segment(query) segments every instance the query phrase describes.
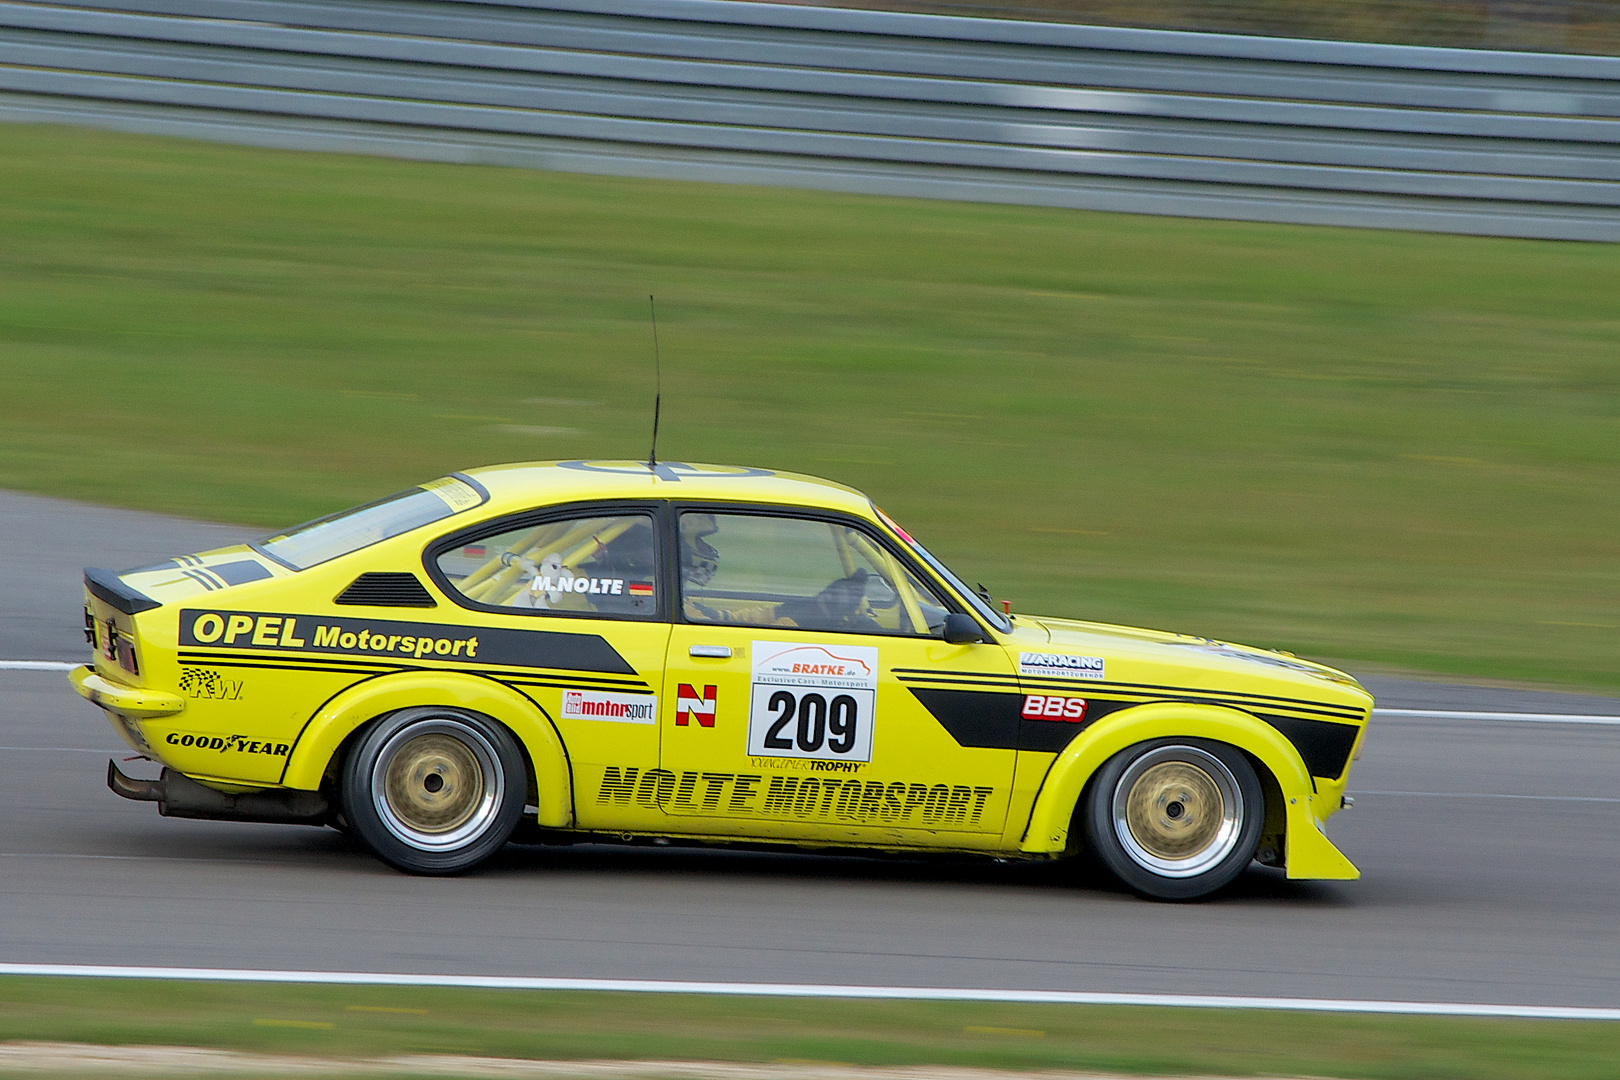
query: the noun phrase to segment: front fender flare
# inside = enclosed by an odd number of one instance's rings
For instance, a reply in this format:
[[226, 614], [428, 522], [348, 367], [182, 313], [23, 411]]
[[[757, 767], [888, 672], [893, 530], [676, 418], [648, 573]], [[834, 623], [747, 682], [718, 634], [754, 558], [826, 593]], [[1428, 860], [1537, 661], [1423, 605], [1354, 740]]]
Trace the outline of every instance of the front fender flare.
[[1254, 757], [1271, 772], [1285, 800], [1286, 866], [1289, 878], [1355, 879], [1360, 876], [1356, 867], [1325, 838], [1318, 820], [1328, 815], [1317, 805], [1313, 782], [1297, 751], [1280, 732], [1256, 717], [1228, 706], [1156, 702], [1111, 713], [1079, 734], [1052, 763], [1038, 795], [1020, 849], [1028, 854], [1057, 853], [1066, 850], [1071, 820], [1087, 781], [1110, 757], [1132, 745], [1151, 739], [1181, 736], [1207, 739], [1233, 745]]
[[353, 685], [328, 700], [306, 724], [293, 746], [281, 781], [286, 787], [310, 790], [318, 789], [328, 764], [344, 740], [357, 729], [381, 715], [409, 707], [436, 705], [460, 708], [482, 713], [509, 727], [523, 745], [534, 768], [538, 790], [538, 823], [543, 826], [565, 827], [572, 824], [571, 774], [564, 744], [548, 716], [528, 697], [493, 679], [464, 673], [419, 671], [385, 675]]

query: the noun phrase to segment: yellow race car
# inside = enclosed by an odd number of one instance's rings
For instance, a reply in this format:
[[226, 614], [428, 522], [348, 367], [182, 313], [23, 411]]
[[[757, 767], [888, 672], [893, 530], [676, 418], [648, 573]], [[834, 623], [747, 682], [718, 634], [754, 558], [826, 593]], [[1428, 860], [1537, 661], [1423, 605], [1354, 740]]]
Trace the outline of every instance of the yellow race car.
[[95, 660], [70, 676], [134, 750], [164, 767], [158, 780], [131, 779], [109, 761], [108, 785], [123, 797], [156, 802], [164, 816], [331, 825], [348, 830], [387, 863], [411, 873], [448, 874], [476, 867], [508, 842], [644, 841], [773, 843], [801, 848], [955, 852], [1043, 860], [1088, 851], [1135, 891], [1180, 900], [1220, 889], [1255, 859], [1297, 878], [1356, 878], [1359, 872], [1323, 835], [1361, 743], [1373, 700], [1350, 676], [1291, 656], [1197, 637], [1004, 612], [965, 584], [858, 491], [830, 482], [761, 469], [663, 463], [565, 461], [497, 466], [458, 473], [267, 538], [125, 572], [87, 569], [85, 623]]

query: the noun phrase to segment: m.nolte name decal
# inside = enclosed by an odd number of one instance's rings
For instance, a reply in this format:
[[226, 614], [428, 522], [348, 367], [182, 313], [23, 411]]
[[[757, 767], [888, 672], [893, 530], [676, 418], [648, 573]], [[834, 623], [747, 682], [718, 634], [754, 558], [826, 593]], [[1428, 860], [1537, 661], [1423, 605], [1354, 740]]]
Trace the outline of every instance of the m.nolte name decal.
[[180, 647], [206, 647], [279, 653], [360, 655], [397, 660], [456, 660], [503, 665], [633, 674], [634, 670], [600, 635], [338, 617], [187, 609], [180, 612], [179, 639]]

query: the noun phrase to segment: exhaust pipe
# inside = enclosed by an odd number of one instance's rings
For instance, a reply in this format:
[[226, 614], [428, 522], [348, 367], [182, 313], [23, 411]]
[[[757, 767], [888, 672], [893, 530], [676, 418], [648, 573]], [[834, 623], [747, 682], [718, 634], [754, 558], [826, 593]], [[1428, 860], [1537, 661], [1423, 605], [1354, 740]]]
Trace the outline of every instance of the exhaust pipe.
[[329, 820], [331, 807], [322, 792], [287, 789], [268, 789], [233, 795], [203, 785], [165, 766], [158, 780], [138, 780], [121, 773], [115, 760], [109, 760], [107, 785], [116, 795], [135, 801], [157, 802], [160, 815], [167, 817], [247, 822], [323, 825]]

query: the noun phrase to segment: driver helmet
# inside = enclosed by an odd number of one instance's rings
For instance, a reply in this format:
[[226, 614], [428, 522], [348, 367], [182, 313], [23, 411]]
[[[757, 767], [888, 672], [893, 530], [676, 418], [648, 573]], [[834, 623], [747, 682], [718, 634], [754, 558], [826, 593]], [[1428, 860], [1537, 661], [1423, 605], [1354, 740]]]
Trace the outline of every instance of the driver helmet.
[[684, 513], [680, 519], [680, 531], [681, 573], [683, 581], [700, 586], [708, 584], [718, 568], [719, 552], [704, 539], [720, 531], [713, 513]]

